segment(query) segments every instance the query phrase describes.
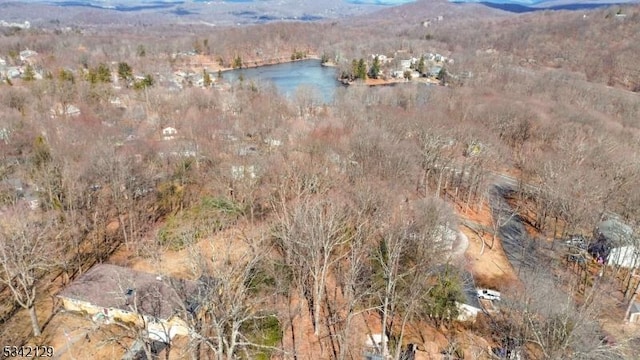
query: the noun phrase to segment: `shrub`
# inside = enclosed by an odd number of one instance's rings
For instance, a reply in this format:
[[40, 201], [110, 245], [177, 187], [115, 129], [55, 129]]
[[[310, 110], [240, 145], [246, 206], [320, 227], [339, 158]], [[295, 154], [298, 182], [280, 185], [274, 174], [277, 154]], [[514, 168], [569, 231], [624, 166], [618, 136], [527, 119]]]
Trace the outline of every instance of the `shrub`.
[[226, 198], [208, 197], [203, 197], [200, 202], [188, 209], [180, 211], [168, 217], [164, 225], [157, 233], [157, 240], [163, 245], [174, 251], [182, 249], [190, 244], [227, 228], [234, 223], [240, 216], [244, 215], [245, 211], [244, 207]]

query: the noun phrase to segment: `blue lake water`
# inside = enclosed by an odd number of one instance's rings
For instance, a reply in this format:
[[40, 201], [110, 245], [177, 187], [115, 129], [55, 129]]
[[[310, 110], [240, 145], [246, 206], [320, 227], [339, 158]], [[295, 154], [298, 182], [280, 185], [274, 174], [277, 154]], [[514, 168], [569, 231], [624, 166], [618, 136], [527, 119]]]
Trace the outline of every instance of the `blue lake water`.
[[321, 66], [320, 60], [303, 60], [294, 62], [250, 68], [226, 71], [222, 73], [223, 79], [237, 85], [241, 78], [243, 83], [248, 84], [252, 82], [259, 85], [261, 83], [272, 83], [280, 94], [292, 99], [294, 98], [296, 92], [302, 87], [309, 87], [320, 99], [326, 103], [332, 102], [334, 98], [336, 90], [341, 84], [337, 79], [336, 68]]

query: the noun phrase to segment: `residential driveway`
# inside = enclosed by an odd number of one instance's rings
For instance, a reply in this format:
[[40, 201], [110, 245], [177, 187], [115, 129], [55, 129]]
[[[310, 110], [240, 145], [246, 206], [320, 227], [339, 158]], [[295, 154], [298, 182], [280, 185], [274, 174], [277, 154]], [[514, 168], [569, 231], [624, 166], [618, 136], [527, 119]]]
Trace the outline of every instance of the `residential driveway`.
[[451, 259], [456, 260], [460, 260], [464, 258], [464, 255], [469, 246], [469, 241], [467, 236], [461, 231], [459, 231], [455, 241], [452, 245], [451, 255]]
[[489, 192], [489, 200], [493, 219], [493, 223], [498, 229], [498, 236], [501, 240], [504, 251], [509, 261], [518, 272], [522, 267], [532, 268], [537, 265], [536, 246], [536, 242], [527, 233], [522, 219], [506, 200], [515, 190], [514, 184], [499, 181], [490, 187]]

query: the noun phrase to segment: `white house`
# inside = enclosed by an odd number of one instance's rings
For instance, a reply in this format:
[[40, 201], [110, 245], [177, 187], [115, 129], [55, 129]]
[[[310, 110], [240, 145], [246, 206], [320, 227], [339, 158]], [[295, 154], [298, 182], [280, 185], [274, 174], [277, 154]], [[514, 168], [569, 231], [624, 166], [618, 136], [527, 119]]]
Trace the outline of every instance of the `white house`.
[[412, 60], [410, 59], [405, 59], [407, 60], [402, 60], [400, 61], [400, 65], [401, 69], [405, 69], [405, 70], [410, 68], [412, 64]]
[[364, 359], [369, 360], [380, 360], [385, 359], [387, 354], [382, 354], [382, 346], [383, 340], [387, 345], [388, 350], [389, 339], [387, 335], [382, 333], [368, 333], [365, 338], [364, 345], [365, 343], [365, 355]]
[[626, 268], [634, 268], [640, 266], [640, 255], [636, 246], [629, 245], [625, 246], [616, 247], [611, 250], [607, 259], [607, 265], [613, 265], [620, 266]]
[[640, 266], [640, 248], [638, 248], [638, 240], [633, 233], [633, 229], [619, 219], [612, 217], [610, 219], [600, 222], [594, 231], [594, 236], [595, 242], [590, 245], [588, 249], [589, 253], [599, 261], [604, 262], [608, 265], [629, 268], [634, 268]]
[[50, 110], [51, 114], [51, 118], [64, 117], [76, 117], [82, 114], [79, 108], [72, 104], [57, 104]]
[[253, 165], [245, 166], [239, 165], [235, 165], [231, 167], [231, 173], [232, 177], [234, 180], [238, 180], [243, 179], [247, 177], [252, 179], [256, 178], [256, 167]]
[[10, 67], [6, 69], [6, 77], [8, 77], [10, 79], [15, 79], [20, 77], [22, 73], [22, 69], [19, 67]]
[[470, 272], [463, 272], [462, 276], [463, 284], [463, 294], [464, 300], [461, 302], [456, 302], [456, 306], [458, 310], [457, 321], [466, 322], [475, 322], [477, 316], [485, 311], [478, 295], [478, 289], [475, 288], [473, 276]]
[[458, 315], [456, 320], [463, 322], [474, 322], [478, 314], [482, 313], [483, 311], [481, 308], [471, 304], [463, 303], [456, 302], [456, 306], [458, 309]]
[[376, 347], [378, 348], [382, 345], [383, 337], [387, 343], [389, 340], [387, 336], [383, 334], [379, 333], [375, 333], [373, 334], [368, 334], [366, 337], [365, 342], [365, 346], [370, 347]]
[[176, 136], [178, 132], [176, 131], [178, 130], [172, 127], [166, 127], [162, 129], [162, 136], [163, 140], [173, 140]]
[[20, 60], [24, 62], [33, 57], [39, 54], [37, 52], [32, 50], [27, 49], [20, 52], [19, 55]]

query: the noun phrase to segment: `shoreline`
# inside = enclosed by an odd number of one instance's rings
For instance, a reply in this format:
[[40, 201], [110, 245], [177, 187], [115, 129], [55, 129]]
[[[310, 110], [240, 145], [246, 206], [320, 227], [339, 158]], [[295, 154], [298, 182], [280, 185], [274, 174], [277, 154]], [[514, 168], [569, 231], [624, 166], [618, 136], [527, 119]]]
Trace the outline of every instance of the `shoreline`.
[[218, 68], [216, 71], [225, 72], [229, 71], [246, 69], [257, 68], [261, 67], [278, 65], [282, 64], [298, 62], [308, 60], [316, 60], [320, 61], [322, 59], [318, 55], [312, 54], [304, 58], [298, 59], [282, 58], [262, 60], [260, 61], [253, 61], [251, 64], [237, 68], [229, 67]]

